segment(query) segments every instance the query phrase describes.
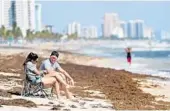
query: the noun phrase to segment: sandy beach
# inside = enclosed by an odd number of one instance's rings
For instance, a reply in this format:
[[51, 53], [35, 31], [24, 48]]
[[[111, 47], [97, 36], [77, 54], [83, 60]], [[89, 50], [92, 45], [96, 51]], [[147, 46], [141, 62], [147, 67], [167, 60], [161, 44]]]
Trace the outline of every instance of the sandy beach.
[[[50, 50], [38, 49], [21, 49], [13, 48], [9, 49], [1, 48], [0, 59], [0, 65], [1, 63], [0, 72], [1, 88], [0, 95], [0, 103], [1, 105], [0, 110], [8, 110], [13, 109], [29, 110], [27, 107], [32, 107], [32, 110], [49, 110], [55, 107], [60, 108], [60, 110], [69, 110], [73, 111], [84, 110], [91, 111], [118, 110], [166, 110], [170, 109], [170, 96], [168, 93], [169, 85], [166, 78], [154, 77], [145, 75], [135, 74], [122, 70], [117, 70], [105, 67], [104, 69], [102, 65], [106, 63], [111, 65], [108, 59], [102, 58], [92, 57], [60, 51], [59, 62], [64, 69], [66, 69], [74, 79], [76, 83], [74, 88], [71, 89], [71, 90], [78, 101], [72, 101], [66, 100], [63, 96], [63, 107], [57, 106], [62, 104], [55, 100], [50, 100], [46, 99], [38, 98], [21, 97], [20, 93], [22, 86], [23, 71], [22, 64], [27, 54], [31, 51], [37, 52], [41, 57], [39, 63], [50, 55]], [[45, 103], [38, 103], [37, 99], [41, 99]], [[23, 102], [16, 102], [16, 98]], [[28, 104], [28, 106], [23, 105]], [[53, 104], [50, 104], [52, 101]]]

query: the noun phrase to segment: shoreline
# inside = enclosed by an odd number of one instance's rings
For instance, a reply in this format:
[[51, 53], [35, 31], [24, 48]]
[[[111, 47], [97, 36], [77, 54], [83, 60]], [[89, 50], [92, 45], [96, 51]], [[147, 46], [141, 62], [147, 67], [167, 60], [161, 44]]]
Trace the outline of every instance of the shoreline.
[[[150, 106], [146, 106], [146, 108], [139, 105], [140, 104], [144, 104], [143, 102], [145, 102], [146, 102], [144, 98], [145, 96], [148, 97], [149, 101], [153, 101], [151, 100], [156, 97], [157, 99], [156, 95], [152, 92], [156, 92], [155, 87], [151, 86], [154, 84], [149, 84], [149, 87], [147, 90], [143, 89], [138, 85], [143, 84], [146, 86], [148, 85], [148, 81], [141, 81], [144, 80], [149, 80], [148, 78], [166, 79], [166, 78], [157, 77], [153, 76], [136, 74], [123, 70], [118, 70], [107, 68], [103, 68], [99, 65], [104, 63], [102, 61], [108, 62], [108, 60], [103, 58], [89, 57], [90, 56], [81, 55], [63, 51], [65, 52], [60, 52], [59, 62], [60, 61], [62, 66], [68, 70], [71, 73], [76, 74], [72, 76], [75, 78], [77, 77], [76, 83], [77, 81], [78, 88], [73, 90], [75, 93], [79, 93], [80, 94], [78, 95], [92, 97], [88, 94], [90, 94], [90, 92], [85, 92], [81, 95], [82, 92], [78, 90], [99, 90], [106, 94], [107, 95], [107, 99], [111, 99], [116, 109], [165, 109], [170, 109], [170, 105], [166, 107], [164, 103], [162, 101], [161, 104], [157, 105], [150, 104]], [[25, 56], [30, 51], [34, 50], [30, 49], [17, 52], [14, 49], [12, 53], [7, 51], [2, 54], [2, 50], [0, 55], [5, 57], [6, 55], [11, 58], [11, 54], [14, 55], [14, 58], [19, 56]], [[42, 57], [48, 57], [51, 51], [49, 50], [48, 50], [37, 49], [33, 51], [38, 51], [38, 54]], [[140, 101], [140, 97], [144, 99], [143, 100], [144, 101], [140, 103], [135, 103], [135, 101], [131, 100], [126, 100], [131, 98], [126, 96], [123, 98], [119, 97], [121, 91], [125, 91], [122, 95], [126, 94], [137, 101]], [[16, 63], [5, 66], [4, 66], [0, 69], [8, 72], [12, 72], [14, 71], [8, 69], [4, 70], [3, 67], [11, 67], [15, 69], [16, 68], [12, 66], [18, 62], [16, 60]], [[138, 92], [139, 94], [140, 90], [138, 89], [142, 89], [145, 93], [149, 93], [152, 94], [152, 95], [148, 95], [143, 93], [139, 96], [135, 91], [134, 93], [133, 90]], [[132, 90], [129, 86], [136, 88]], [[137, 77], [137, 81], [135, 80], [130, 80], [133, 79]], [[22, 72], [20, 69], [19, 71], [15, 71], [21, 73]], [[133, 92], [125, 92], [128, 90], [129, 90]], [[126, 102], [121, 104], [117, 102]], [[90, 87], [83, 87], [87, 85], [87, 86], [90, 85]], [[136, 95], [137, 96], [138, 95], [139, 97], [132, 97]], [[122, 83], [118, 83], [121, 82], [125, 82], [126, 84]], [[22, 57], [19, 59], [23, 60], [23, 58]], [[112, 79], [107, 76], [113, 77]], [[166, 98], [164, 97], [157, 97], [160, 98]], [[155, 84], [159, 86], [161, 85], [159, 84]], [[148, 90], [149, 88], [152, 89], [153, 90]], [[111, 89], [110, 88], [110, 87], [115, 87]], [[115, 94], [118, 94], [116, 99], [116, 95]], [[104, 87], [108, 87], [109, 88], [104, 88]], [[114, 88], [118, 88], [119, 89], [114, 89]], [[115, 85], [113, 84], [115, 81]], [[83, 75], [86, 74], [86, 76]], [[109, 81], [111, 82], [107, 83]], [[80, 76], [85, 76], [83, 77]], [[108, 91], [106, 92], [103, 91]], [[155, 100], [158, 101], [160, 100]], [[134, 104], [132, 105], [129, 104]], [[126, 106], [123, 105], [128, 105]], [[155, 108], [152, 107], [154, 106]]]

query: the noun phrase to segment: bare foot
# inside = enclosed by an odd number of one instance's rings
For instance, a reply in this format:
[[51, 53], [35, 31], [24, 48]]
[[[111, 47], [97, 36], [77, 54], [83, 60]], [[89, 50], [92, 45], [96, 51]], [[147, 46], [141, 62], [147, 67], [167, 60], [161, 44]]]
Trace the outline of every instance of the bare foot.
[[74, 98], [75, 97], [73, 97], [71, 92], [68, 92], [66, 95], [67, 99], [69, 99], [70, 100]]

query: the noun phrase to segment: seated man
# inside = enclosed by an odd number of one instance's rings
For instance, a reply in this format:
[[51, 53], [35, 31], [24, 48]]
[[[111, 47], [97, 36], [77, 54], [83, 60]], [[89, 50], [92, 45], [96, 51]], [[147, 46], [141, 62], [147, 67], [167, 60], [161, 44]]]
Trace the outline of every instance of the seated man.
[[[69, 87], [69, 85], [74, 85], [74, 82], [71, 76], [63, 69], [61, 67], [58, 63], [57, 60], [59, 56], [59, 53], [57, 51], [53, 51], [50, 56], [50, 58], [43, 61], [40, 67], [40, 70], [46, 70], [47, 72], [47, 76], [51, 77], [55, 77], [58, 81], [60, 84], [62, 88], [65, 92], [66, 93], [66, 97], [69, 99], [71, 99], [71, 94], [68, 89]], [[57, 72], [58, 71], [60, 72]]]

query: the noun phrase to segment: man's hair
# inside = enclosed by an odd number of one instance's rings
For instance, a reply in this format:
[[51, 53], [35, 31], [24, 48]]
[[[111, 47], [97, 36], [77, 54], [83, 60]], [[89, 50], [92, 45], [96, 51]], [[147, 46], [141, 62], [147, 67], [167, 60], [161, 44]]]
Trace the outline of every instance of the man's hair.
[[58, 58], [59, 57], [59, 53], [56, 51], [52, 51], [51, 55], [49, 56], [56, 56]]

